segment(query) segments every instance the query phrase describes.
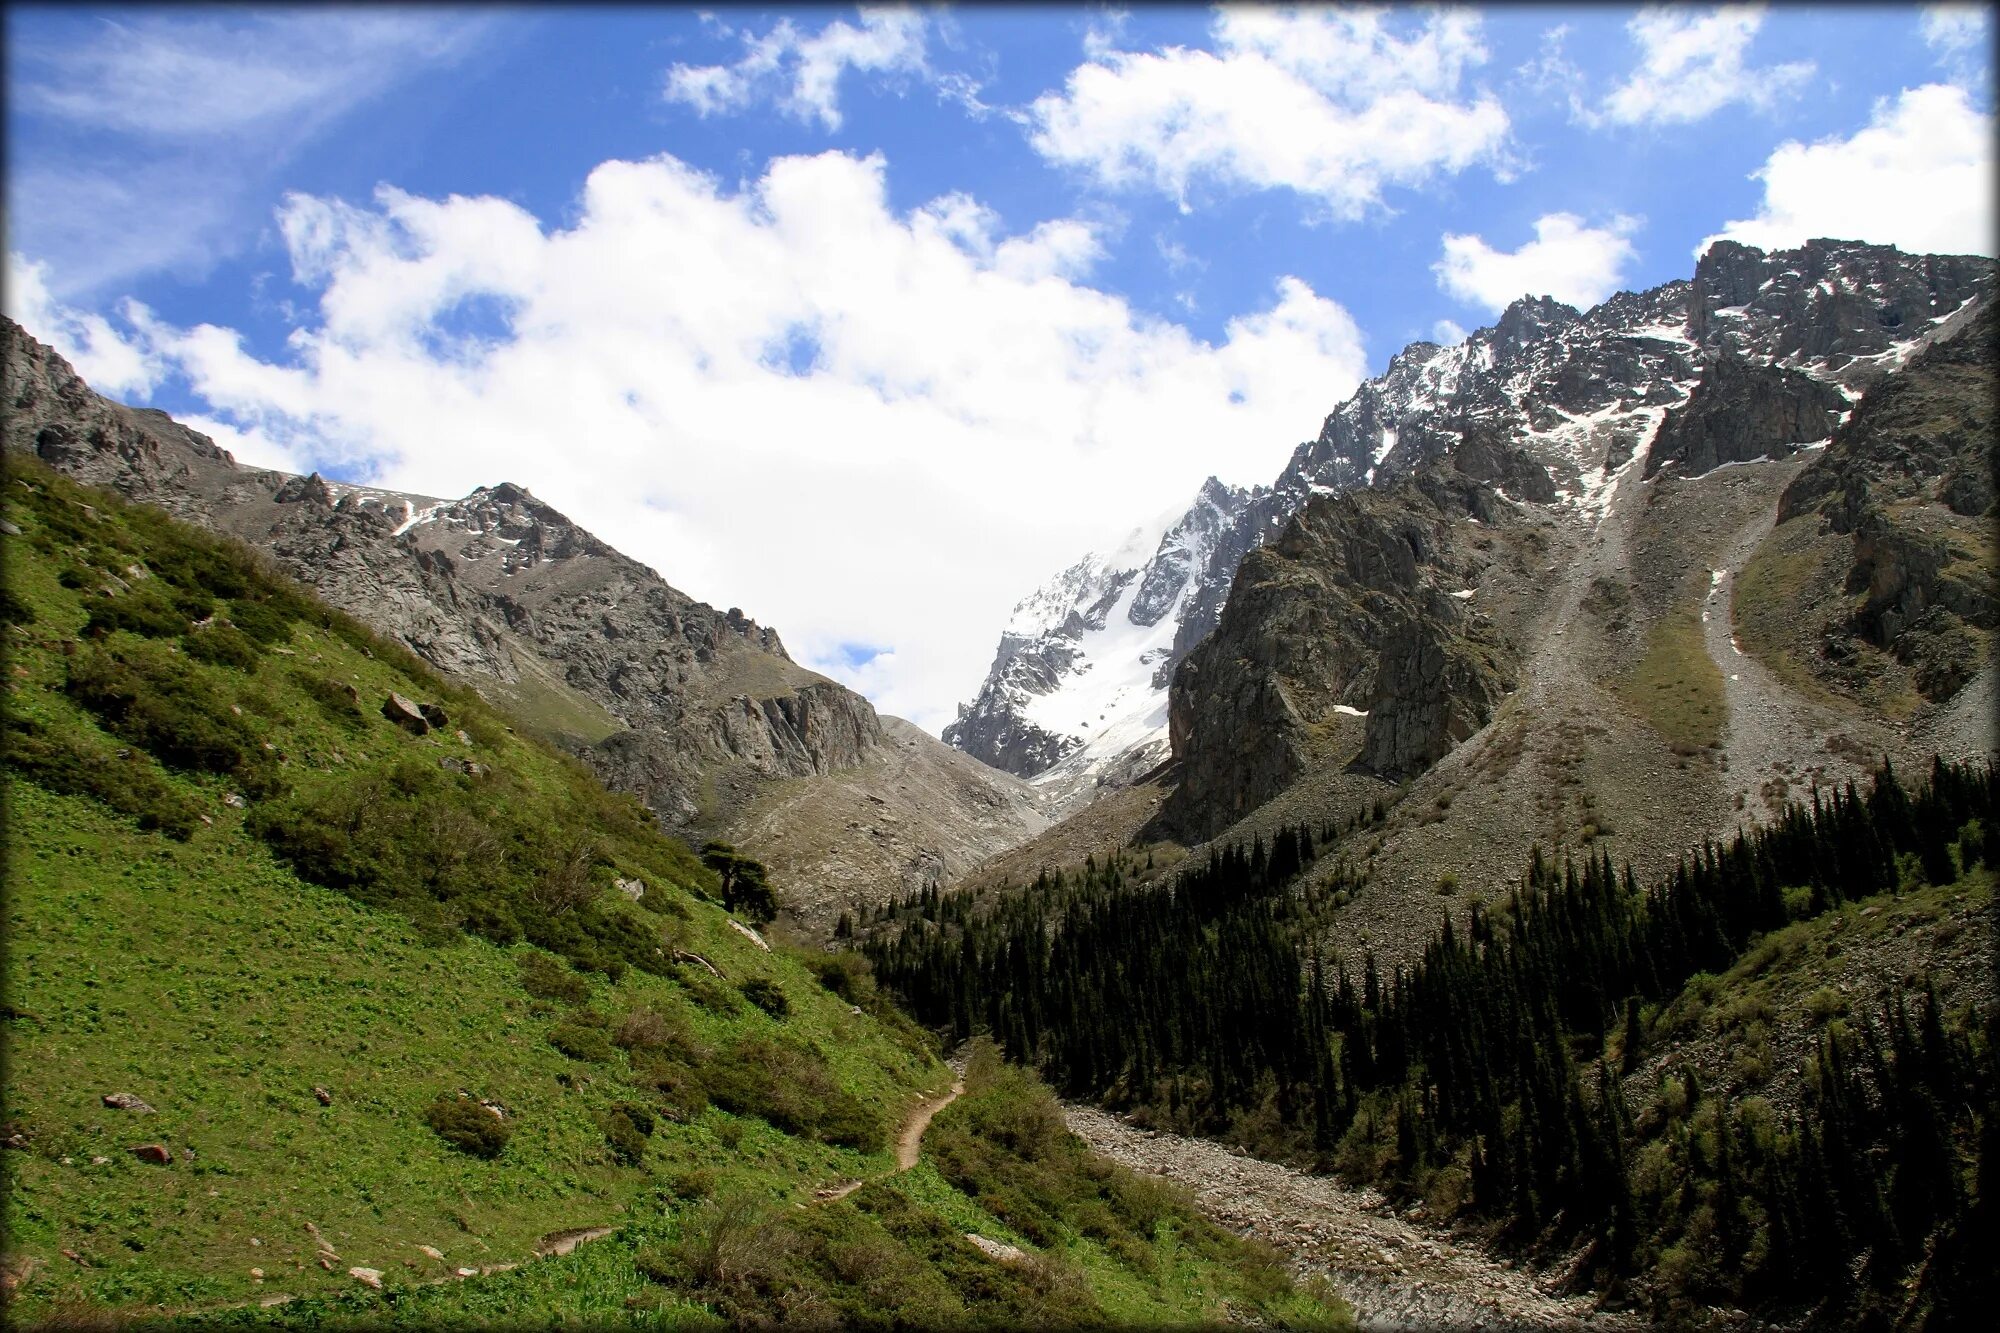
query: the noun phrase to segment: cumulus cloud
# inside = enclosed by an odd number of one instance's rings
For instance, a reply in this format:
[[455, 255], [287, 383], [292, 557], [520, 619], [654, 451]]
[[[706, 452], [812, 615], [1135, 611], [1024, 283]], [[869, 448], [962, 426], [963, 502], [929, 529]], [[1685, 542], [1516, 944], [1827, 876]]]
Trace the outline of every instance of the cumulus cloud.
[[1808, 145], [1794, 140], [1780, 145], [1752, 177], [1763, 181], [1764, 197], [1755, 217], [1731, 221], [1697, 248], [1697, 254], [1716, 239], [1730, 239], [1766, 249], [1794, 247], [1811, 238], [1828, 237], [1895, 245], [1909, 252], [1995, 254], [1993, 121], [1990, 115], [1977, 110], [1963, 88], [1935, 83], [1877, 101], [1868, 125], [1848, 138], [1829, 137]]
[[[671, 157], [603, 163], [590, 174], [569, 226], [553, 228], [508, 201], [380, 191], [367, 207], [295, 195], [279, 219], [297, 278], [316, 295], [316, 309], [279, 358], [261, 359], [230, 329], [148, 327], [148, 345], [189, 381], [227, 445], [423, 494], [452, 495], [505, 478], [519, 481], [694, 595], [776, 624], [802, 661], [867, 690], [880, 706], [936, 730], [975, 689], [1011, 606], [1053, 571], [1132, 521], [1187, 503], [1210, 470], [1240, 481], [1266, 480], [1365, 372], [1360, 333], [1345, 310], [1294, 278], [1278, 282], [1266, 307], [1239, 315], [1212, 344], [1088, 284], [1101, 249], [1090, 225], [1064, 217], [1012, 232], [975, 199], [955, 194], [903, 213], [888, 204], [883, 160], [831, 153], [773, 160], [760, 178], [735, 190]], [[884, 650], [857, 665], [853, 644]]]
[[1621, 214], [1600, 227], [1589, 227], [1575, 214], [1559, 212], [1542, 216], [1534, 224], [1535, 238], [1511, 252], [1496, 250], [1478, 235], [1446, 234], [1442, 240], [1443, 256], [1432, 268], [1441, 289], [1459, 299], [1496, 313], [1521, 296], [1549, 296], [1577, 308], [1588, 308], [1618, 290], [1624, 268], [1637, 257], [1629, 238], [1639, 225], [1638, 220]]
[[[675, 64], [667, 74], [663, 94], [667, 101], [689, 105], [702, 116], [740, 111], [764, 99], [774, 101], [786, 113], [806, 123], [817, 121], [827, 130], [837, 130], [843, 122], [837, 98], [841, 74], [848, 69], [870, 73], [927, 75], [925, 17], [911, 9], [863, 9], [859, 28], [840, 19], [830, 22], [816, 34], [806, 35], [785, 18], [764, 34], [741, 33], [747, 52], [734, 64], [698, 66]], [[972, 95], [959, 78], [950, 87], [961, 99]]]
[[1614, 88], [1591, 118], [1618, 124], [1679, 124], [1701, 120], [1734, 103], [1764, 110], [1801, 91], [1816, 70], [1810, 61], [1755, 67], [1747, 63], [1748, 50], [1764, 21], [1762, 6], [1724, 6], [1702, 13], [1679, 9], [1648, 8], [1627, 22], [1627, 31], [1640, 53], [1639, 63], [1623, 83]]
[[1399, 17], [1372, 10], [1295, 11], [1232, 7], [1220, 13], [1210, 28], [1215, 49], [1118, 50], [1107, 32], [1095, 29], [1086, 62], [1070, 72], [1063, 90], [1037, 98], [1027, 114], [1033, 146], [1050, 161], [1082, 170], [1107, 186], [1153, 188], [1186, 201], [1197, 184], [1229, 190], [1288, 189], [1311, 199], [1332, 218], [1354, 219], [1381, 205], [1385, 186], [1418, 186], [1440, 173], [1458, 173], [1480, 163], [1505, 173], [1508, 118], [1496, 97], [1465, 92], [1466, 73], [1486, 59], [1478, 16], [1456, 10], [1430, 13], [1414, 30]]

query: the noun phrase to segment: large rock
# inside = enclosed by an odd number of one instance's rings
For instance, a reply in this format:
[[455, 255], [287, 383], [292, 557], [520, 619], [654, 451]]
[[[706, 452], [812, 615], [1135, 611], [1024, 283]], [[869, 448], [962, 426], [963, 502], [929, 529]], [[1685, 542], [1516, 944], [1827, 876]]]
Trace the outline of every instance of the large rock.
[[1433, 470], [1392, 489], [1310, 500], [1280, 535], [1243, 560], [1217, 630], [1182, 663], [1170, 691], [1170, 735], [1181, 781], [1161, 812], [1168, 827], [1187, 836], [1206, 838], [1274, 796], [1310, 769], [1342, 758], [1325, 747], [1342, 714], [1367, 718], [1343, 752], [1384, 776], [1401, 777], [1426, 767], [1483, 723], [1505, 688], [1506, 651], [1450, 592], [1476, 579], [1476, 562], [1457, 532], [1473, 495], [1497, 504], [1478, 482]]
[[1780, 366], [1752, 364], [1726, 352], [1718, 356], [1684, 405], [1668, 411], [1644, 468], [1648, 477], [1673, 464], [1684, 478], [1703, 474], [1723, 464], [1789, 456], [1798, 445], [1828, 440], [1847, 406], [1846, 396], [1830, 384]]

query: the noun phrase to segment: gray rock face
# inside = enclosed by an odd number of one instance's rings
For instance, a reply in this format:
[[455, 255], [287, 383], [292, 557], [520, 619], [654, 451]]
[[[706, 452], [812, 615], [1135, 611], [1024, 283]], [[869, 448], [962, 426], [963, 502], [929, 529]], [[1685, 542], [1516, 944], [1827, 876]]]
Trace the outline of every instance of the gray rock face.
[[1993, 396], [1999, 323], [1991, 297], [1909, 359], [1907, 366], [1866, 395], [1823, 453], [1794, 480], [1780, 499], [1780, 524], [1815, 523], [1824, 539], [1847, 538], [1848, 550], [1830, 562], [1841, 573], [1838, 594], [1830, 586], [1814, 610], [1820, 662], [1838, 677], [1858, 659], [1857, 642], [1885, 650], [1910, 669], [1917, 690], [1934, 701], [1948, 698], [1969, 682], [1990, 650], [1990, 637], [2000, 622], [1992, 562], [1993, 478], [1997, 457]]
[[1174, 677], [1169, 706], [1170, 732], [1181, 780], [1162, 813], [1168, 826], [1195, 838], [1208, 836], [1281, 791], [1318, 761], [1334, 729], [1347, 725], [1362, 733], [1362, 762], [1390, 777], [1422, 769], [1483, 724], [1506, 687], [1507, 649], [1450, 594], [1476, 567], [1458, 534], [1457, 521], [1470, 516], [1454, 488], [1427, 474], [1386, 491], [1364, 490], [1310, 500], [1277, 538], [1244, 558], [1217, 630], [1191, 654]]
[[1766, 253], [1728, 240], [1713, 243], [1698, 262], [1688, 316], [1688, 331], [1698, 342], [1748, 358], [1797, 366], [1817, 361], [1826, 373], [1851, 383], [1879, 376], [1887, 368], [1865, 364], [1945, 318], [1992, 283], [1993, 261], [1975, 256], [1912, 256], [1890, 247], [1816, 238], [1797, 250]]
[[1720, 465], [1790, 455], [1797, 445], [1829, 439], [1848, 403], [1845, 395], [1835, 386], [1778, 365], [1753, 365], [1725, 351], [1717, 357], [1685, 405], [1668, 412], [1644, 468], [1648, 478], [1665, 466], [1676, 465], [1684, 476], [1698, 476]]

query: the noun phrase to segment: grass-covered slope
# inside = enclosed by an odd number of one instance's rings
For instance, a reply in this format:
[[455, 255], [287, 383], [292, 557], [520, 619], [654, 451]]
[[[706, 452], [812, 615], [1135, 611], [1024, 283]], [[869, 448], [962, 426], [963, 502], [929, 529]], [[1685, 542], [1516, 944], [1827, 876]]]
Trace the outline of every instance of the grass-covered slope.
[[[1027, 1239], [929, 1166], [800, 1213], [818, 1187], [893, 1175], [892, 1137], [907, 1110], [950, 1079], [926, 1041], [875, 997], [864, 968], [763, 948], [710, 901], [711, 874], [637, 808], [405, 653], [267, 572], [243, 549], [12, 458], [0, 491], [5, 517], [7, 931], [4, 1269], [11, 1319], [35, 1322], [103, 1312], [319, 1322], [729, 1318], [812, 1310], [866, 1323], [899, 1308], [921, 1323], [991, 1308], [993, 1318], [1209, 1317], [1238, 1292], [1241, 1248], [1225, 1237], [1151, 1271], [1139, 1256], [1198, 1224], [1172, 1200], [1120, 1260], [1076, 1228]], [[758, 1263], [786, 1262], [775, 1288], [717, 1259], [749, 1234]], [[617, 1231], [558, 1258], [531, 1258], [550, 1234], [606, 1226]], [[1263, 1279], [1245, 1298], [1276, 1313], [1325, 1311]], [[965, 1231], [1022, 1242], [1033, 1261], [1008, 1265], [973, 1248]], [[383, 714], [393, 694], [429, 711], [424, 728]], [[106, 1105], [126, 1093], [151, 1110]]]

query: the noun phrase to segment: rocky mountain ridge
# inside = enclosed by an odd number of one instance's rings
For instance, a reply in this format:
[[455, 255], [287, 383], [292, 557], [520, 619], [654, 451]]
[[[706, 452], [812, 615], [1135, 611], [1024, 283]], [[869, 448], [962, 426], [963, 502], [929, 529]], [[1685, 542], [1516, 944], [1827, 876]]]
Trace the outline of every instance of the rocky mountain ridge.
[[[1233, 494], [1228, 505], [1195, 505], [1208, 513], [1200, 569], [1184, 572], [1172, 642], [1151, 660], [1148, 687], [1126, 686], [1125, 703], [1135, 753], [1122, 757], [1099, 744], [1089, 768], [1135, 775], [1192, 736], [1188, 706], [1161, 707], [1173, 672], [1221, 622], [1240, 565], [1314, 501], [1365, 488], [1396, 488], [1437, 465], [1481, 490], [1467, 516], [1484, 522], [1528, 507], [1586, 531], [1598, 523], [1622, 471], [1643, 451], [1647, 477], [1671, 467], [1682, 478], [1823, 443], [1864, 389], [1901, 365], [1923, 338], [1993, 284], [1991, 262], [1970, 256], [1908, 256], [1889, 247], [1818, 239], [1797, 250], [1767, 254], [1728, 242], [1712, 246], [1693, 276], [1641, 293], [1619, 293], [1586, 313], [1546, 298], [1525, 298], [1454, 348], [1414, 342], [1328, 416], [1317, 438], [1301, 445], [1271, 488]], [[1101, 680], [1088, 687], [1070, 636], [1056, 636], [1067, 651], [1042, 654], [1034, 671], [1007, 670], [1007, 640], [978, 698], [947, 738], [992, 762], [1036, 778], [1084, 746], [1084, 733], [1047, 724], [1076, 714], [1069, 699], [1105, 691]], [[1032, 755], [990, 743], [1026, 729], [1039, 738]], [[1403, 764], [1426, 745], [1380, 744], [1378, 755]], [[1022, 605], [1061, 601], [1059, 580]], [[1426, 654], [1413, 644], [1399, 658], [1414, 667]]]
[[[873, 773], [892, 748], [881, 719], [863, 697], [791, 661], [778, 634], [735, 609], [719, 610], [687, 596], [516, 484], [481, 487], [453, 501], [240, 466], [209, 439], [155, 410], [128, 408], [95, 395], [62, 359], [9, 320], [4, 323], [8, 450], [30, 453], [82, 480], [106, 486], [257, 546], [336, 605], [400, 640], [438, 668], [466, 679], [584, 759], [611, 785], [638, 795], [671, 828], [731, 837], [737, 815], [771, 784]], [[1012, 844], [1044, 823], [1028, 794], [1000, 773], [970, 783], [986, 799], [933, 802], [888, 840], [856, 837], [852, 848], [825, 846], [844, 865], [859, 855], [887, 895], [916, 867], [935, 877]], [[817, 865], [792, 859], [787, 889], [814, 924], [828, 927], [849, 901], [823, 902]], [[958, 759], [932, 739], [898, 734], [894, 749], [931, 746], [944, 766]]]

